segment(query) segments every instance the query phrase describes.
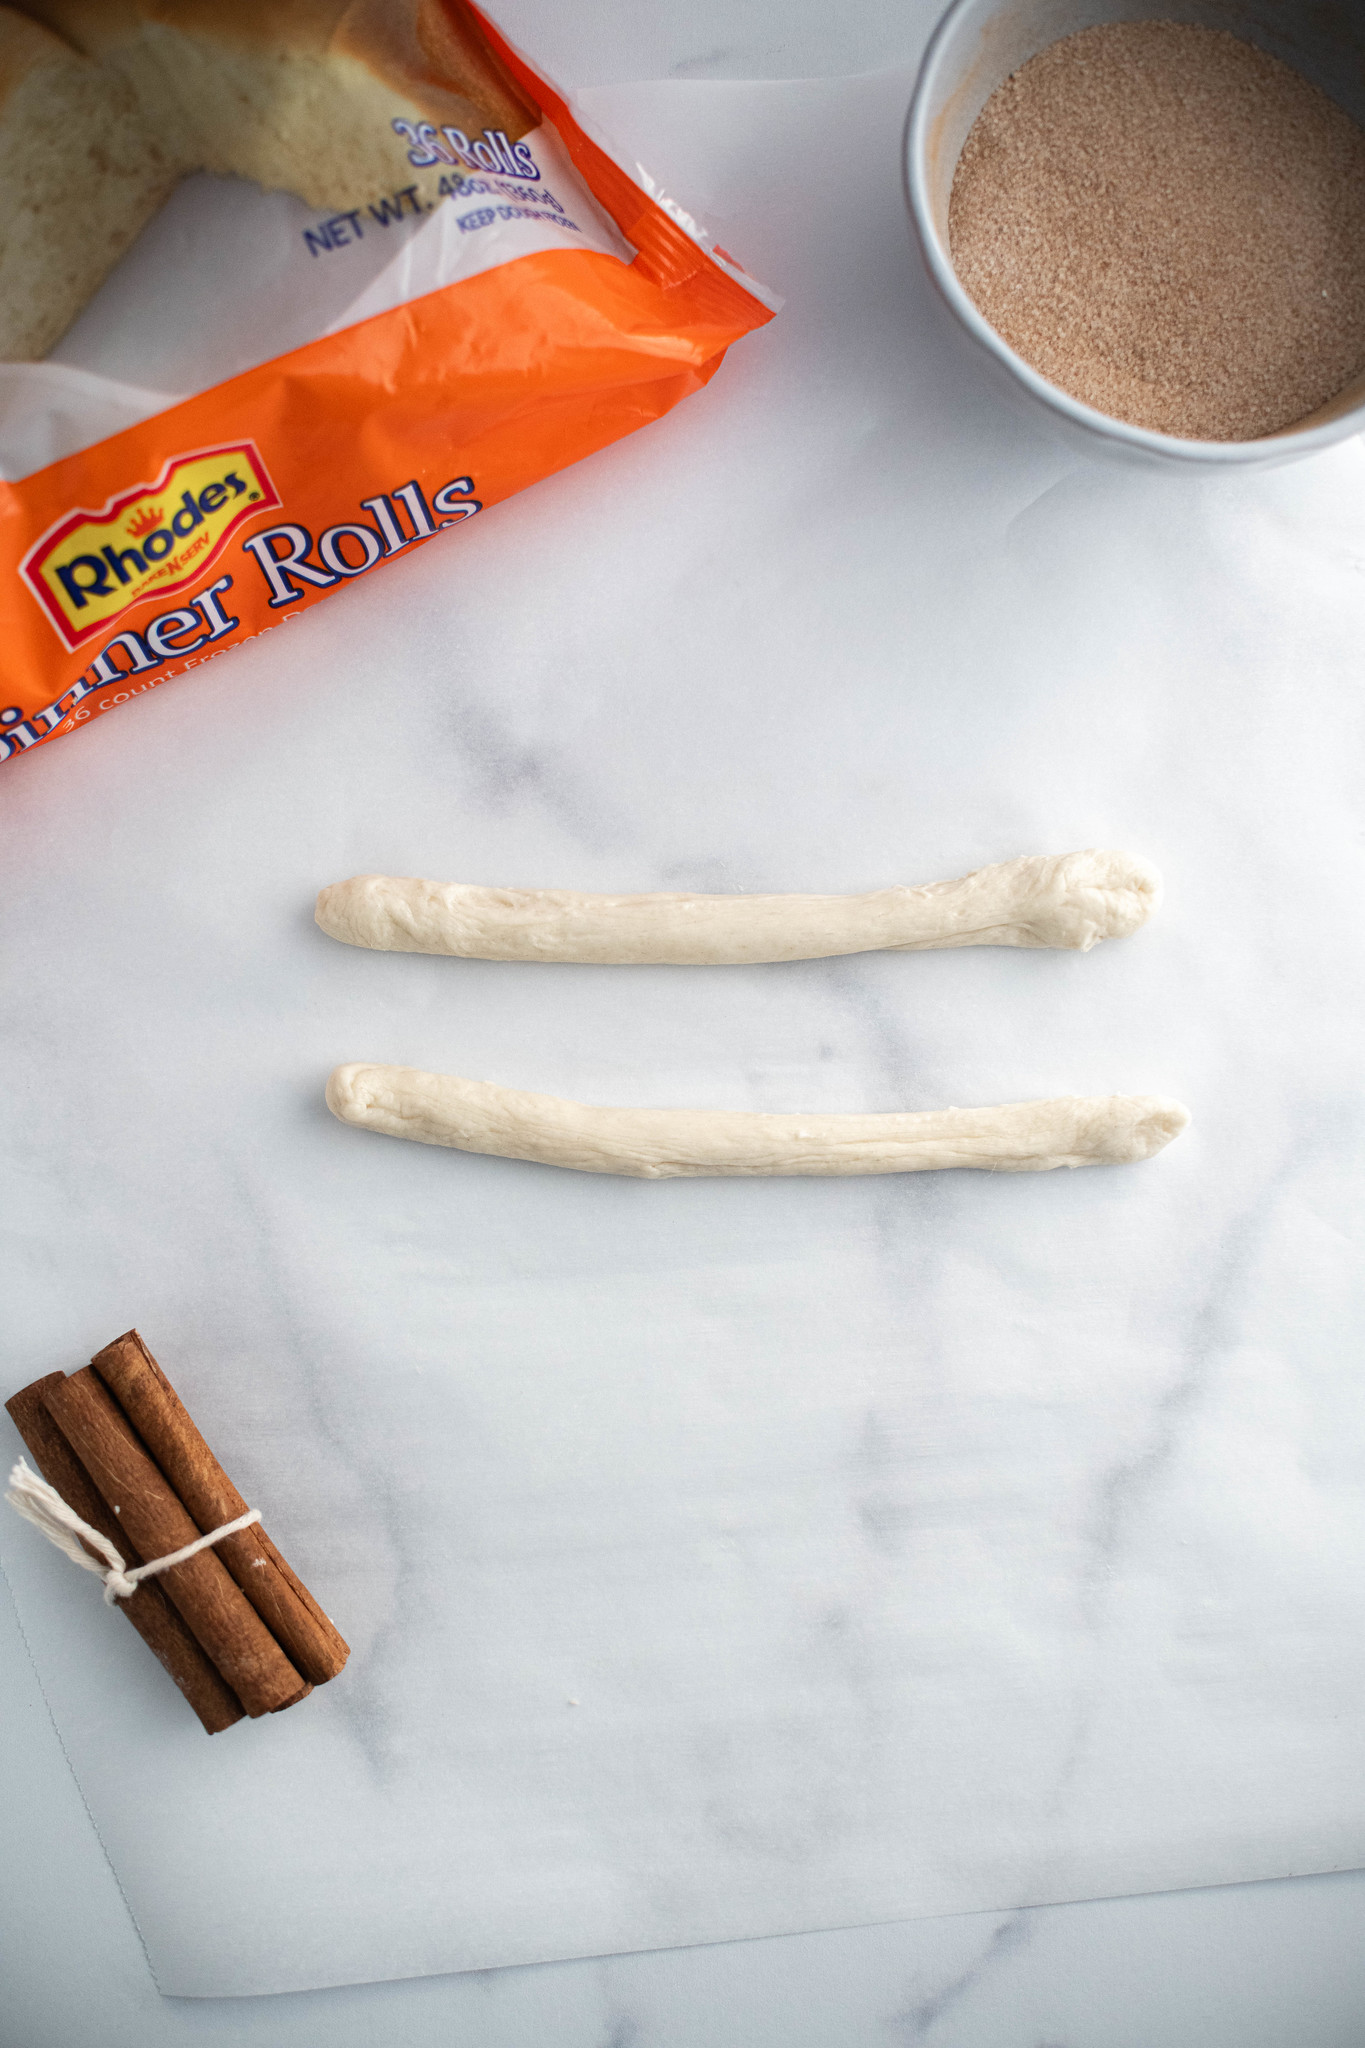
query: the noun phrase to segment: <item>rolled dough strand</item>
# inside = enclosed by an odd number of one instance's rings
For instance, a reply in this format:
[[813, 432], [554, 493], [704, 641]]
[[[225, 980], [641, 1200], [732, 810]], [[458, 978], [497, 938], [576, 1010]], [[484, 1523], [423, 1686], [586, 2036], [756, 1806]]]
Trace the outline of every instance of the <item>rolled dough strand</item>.
[[1116, 850], [1093, 849], [1056, 856], [1026, 856], [976, 871], [960, 879], [917, 887], [896, 886], [860, 896], [646, 894], [618, 896], [508, 889], [367, 874], [324, 888], [317, 899], [316, 922], [336, 939], [372, 949], [454, 955], [481, 959], [616, 964], [758, 964], [883, 950], [904, 951], [986, 945], [1087, 950], [1101, 939], [1128, 935], [1147, 921], [1160, 901], [1161, 877], [1146, 861]]
[[366, 1129], [431, 1144], [585, 1171], [648, 1178], [719, 1176], [849, 1176], [966, 1167], [1011, 1173], [1137, 1161], [1152, 1157], [1187, 1127], [1189, 1112], [1178, 1102], [1155, 1096], [1068, 1097], [983, 1108], [911, 1113], [791, 1115], [741, 1112], [598, 1107], [458, 1077], [393, 1066], [352, 1064], [336, 1067], [327, 1084], [326, 1103], [338, 1118]]

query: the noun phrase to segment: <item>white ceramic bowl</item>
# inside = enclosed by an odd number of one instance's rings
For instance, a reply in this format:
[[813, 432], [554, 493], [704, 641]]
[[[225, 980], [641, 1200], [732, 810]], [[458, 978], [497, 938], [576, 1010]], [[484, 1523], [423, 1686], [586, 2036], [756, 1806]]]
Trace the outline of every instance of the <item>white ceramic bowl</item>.
[[1185, 440], [1117, 420], [1074, 398], [1037, 372], [990, 326], [958, 280], [949, 255], [948, 208], [955, 165], [977, 114], [995, 89], [1025, 61], [1063, 36], [1100, 23], [1148, 19], [1173, 20], [1228, 30], [1292, 65], [1365, 126], [1365, 0], [1333, 0], [1325, 6], [1305, 0], [1160, 0], [1151, 5], [1122, 0], [953, 0], [927, 47], [905, 129], [906, 198], [926, 265], [943, 303], [1010, 391], [1036, 413], [1040, 408], [1062, 432], [1095, 453], [1143, 463], [1209, 470], [1274, 465], [1306, 456], [1365, 430], [1365, 372], [1305, 420], [1268, 437], [1238, 442]]

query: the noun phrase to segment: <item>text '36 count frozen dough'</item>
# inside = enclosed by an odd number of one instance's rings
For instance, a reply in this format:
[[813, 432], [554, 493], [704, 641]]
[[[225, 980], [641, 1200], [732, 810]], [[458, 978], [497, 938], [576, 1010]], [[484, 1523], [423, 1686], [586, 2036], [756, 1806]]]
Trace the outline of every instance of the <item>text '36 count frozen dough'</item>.
[[369, 874], [329, 886], [318, 894], [315, 921], [332, 937], [371, 949], [453, 955], [480, 959], [615, 964], [753, 964], [837, 956], [866, 951], [909, 951], [985, 945], [1088, 950], [1099, 940], [1131, 934], [1147, 921], [1160, 902], [1161, 877], [1147, 862], [1119, 850], [1093, 849], [1056, 856], [1027, 856], [978, 870], [960, 879], [917, 887], [897, 886], [857, 896], [644, 894], [613, 896], [550, 890], [503, 889]]
[[585, 1171], [647, 1178], [723, 1176], [847, 1176], [961, 1168], [1014, 1172], [1142, 1161], [1160, 1151], [1188, 1125], [1190, 1113], [1178, 1102], [1155, 1096], [1066, 1097], [981, 1108], [905, 1113], [791, 1115], [741, 1112], [598, 1107], [453, 1076], [394, 1066], [353, 1064], [336, 1067], [326, 1087], [327, 1104], [339, 1119], [375, 1131], [431, 1144]]

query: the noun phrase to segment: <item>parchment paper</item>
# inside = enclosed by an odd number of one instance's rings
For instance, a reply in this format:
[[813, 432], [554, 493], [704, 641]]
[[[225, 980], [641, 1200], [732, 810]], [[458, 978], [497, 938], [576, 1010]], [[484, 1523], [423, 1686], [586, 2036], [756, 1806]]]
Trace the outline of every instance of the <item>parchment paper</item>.
[[[909, 76], [776, 87], [666, 86], [594, 94], [595, 111], [787, 301], [785, 313], [669, 419], [366, 579], [298, 623], [3, 771], [7, 1390], [138, 1323], [241, 1488], [355, 1646], [347, 1673], [293, 1712], [207, 1740], [99, 1590], [7, 1514], [0, 1551], [61, 1737], [165, 1992], [254, 1992], [1343, 1866], [1365, 1858], [1365, 1410], [1359, 1366], [1360, 652], [1365, 626], [1365, 459], [1355, 443], [1302, 467], [1215, 483], [1083, 466], [1002, 409], [931, 309], [903, 217], [896, 156]], [[357, 870], [587, 888], [861, 889], [1084, 844], [1128, 844], [1165, 868], [1168, 905], [1149, 931], [1089, 956], [972, 952], [693, 972], [509, 966], [354, 952], [312, 928], [315, 888]], [[622, 1183], [404, 1145], [341, 1127], [322, 1107], [326, 1071], [345, 1058], [405, 1062], [601, 1101], [787, 1109], [904, 1108], [1116, 1089], [1180, 1095], [1195, 1126], [1150, 1166], [1022, 1178], [959, 1174], [874, 1182]]]

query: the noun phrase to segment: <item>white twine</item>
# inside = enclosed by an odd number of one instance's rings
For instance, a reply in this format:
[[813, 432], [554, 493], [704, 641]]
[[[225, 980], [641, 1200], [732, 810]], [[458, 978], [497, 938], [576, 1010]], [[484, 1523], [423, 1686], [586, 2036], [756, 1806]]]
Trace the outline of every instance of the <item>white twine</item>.
[[[102, 1577], [106, 1604], [134, 1595], [142, 1579], [161, 1573], [235, 1533], [262, 1520], [259, 1510], [250, 1510], [172, 1553], [129, 1569], [119, 1551], [103, 1534], [86, 1523], [21, 1457], [11, 1471], [5, 1498], [9, 1505], [37, 1528], [74, 1563]], [[96, 1547], [106, 1561], [104, 1565], [90, 1555], [78, 1538]]]

